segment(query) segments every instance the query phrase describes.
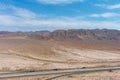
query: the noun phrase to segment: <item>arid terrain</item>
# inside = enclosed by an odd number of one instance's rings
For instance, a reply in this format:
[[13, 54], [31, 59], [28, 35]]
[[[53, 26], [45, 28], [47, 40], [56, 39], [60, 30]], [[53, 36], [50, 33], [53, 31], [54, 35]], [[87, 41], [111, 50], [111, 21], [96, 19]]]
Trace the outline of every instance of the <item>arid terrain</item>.
[[[13, 70], [20, 70], [18, 71], [25, 70], [36, 70], [47, 69], [66, 68], [71, 68], [90, 67], [95, 67], [114, 66], [120, 66], [120, 31], [114, 30], [108, 30], [104, 29], [106, 30], [58, 30], [51, 32], [47, 31], [29, 32], [0, 32], [0, 70], [1, 72]], [[119, 76], [120, 71], [114, 71], [112, 72], [103, 72], [87, 74], [77, 75], [73, 75], [66, 77], [62, 77], [56, 80], [119, 80], [120, 78], [120, 74]], [[41, 78], [37, 77], [38, 78], [31, 78], [27, 80], [45, 80], [46, 76]], [[106, 76], [110, 76], [111, 77], [106, 77]], [[26, 78], [24, 79], [19, 79], [26, 80]], [[103, 79], [98, 79], [101, 78]]]

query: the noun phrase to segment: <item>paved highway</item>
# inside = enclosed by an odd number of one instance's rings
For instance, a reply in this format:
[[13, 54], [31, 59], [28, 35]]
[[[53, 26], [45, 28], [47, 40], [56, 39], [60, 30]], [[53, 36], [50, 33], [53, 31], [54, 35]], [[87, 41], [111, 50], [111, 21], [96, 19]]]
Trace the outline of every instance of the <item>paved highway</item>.
[[0, 74], [0, 79], [15, 78], [21, 77], [36, 76], [43, 76], [48, 75], [52, 75], [56, 74], [54, 75], [59, 74], [61, 75], [64, 74], [62, 75], [67, 74], [78, 74], [83, 73], [94, 72], [103, 71], [116, 70], [120, 70], [120, 67], [103, 67], [99, 68], [83, 68], [85, 69], [78, 68], [74, 69], [76, 68], [70, 69], [57, 69], [59, 70], [55, 69], [51, 70], [46, 70], [32, 71], [17, 72], [5, 73], [1, 74], [3, 73]]

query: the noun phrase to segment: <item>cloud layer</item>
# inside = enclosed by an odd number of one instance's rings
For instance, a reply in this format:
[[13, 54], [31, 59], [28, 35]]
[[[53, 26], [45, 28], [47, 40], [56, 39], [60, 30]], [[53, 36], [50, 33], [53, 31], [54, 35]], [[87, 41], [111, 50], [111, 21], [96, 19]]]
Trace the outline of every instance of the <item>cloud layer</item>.
[[[79, 28], [86, 29], [90, 29], [101, 28], [116, 29], [120, 29], [120, 23], [119, 19], [118, 21], [102, 20], [103, 21], [96, 19], [98, 18], [111, 19], [115, 17], [120, 17], [120, 14], [115, 12], [110, 12], [96, 13], [80, 16], [69, 17], [67, 16], [52, 16], [40, 14], [40, 13], [38, 14], [28, 9], [14, 6], [12, 5], [0, 5], [0, 30], [4, 29], [7, 30], [24, 30], [24, 29], [29, 31], [32, 30], [37, 30], [46, 29], [50, 30], [61, 29], [81, 29]], [[81, 2], [85, 0], [51, 0], [38, 0], [41, 2], [47, 4], [54, 4], [71, 3], [77, 1]], [[114, 4], [114, 8], [112, 5], [111, 8], [110, 7], [106, 9], [113, 9], [120, 7], [116, 5], [116, 7]], [[106, 6], [104, 5], [95, 5], [98, 6]], [[94, 17], [95, 17], [96, 20], [91, 19]], [[90, 19], [88, 19], [89, 17]]]
[[38, 2], [46, 4], [66, 4], [76, 2], [82, 2], [86, 0], [37, 0]]
[[120, 4], [109, 5], [103, 4], [95, 4], [96, 6], [108, 9], [120, 9]]
[[94, 17], [99, 17], [108, 18], [115, 17], [119, 17], [120, 15], [120, 14], [116, 13], [103, 13], [101, 14], [93, 14], [89, 16]]
[[0, 26], [3, 26], [9, 28], [13, 27], [17, 28], [16, 27], [20, 29], [24, 27], [26, 27], [29, 29], [26, 30], [31, 30], [30, 28], [41, 29], [41, 28], [46, 29], [46, 27], [49, 29], [53, 30], [56, 29], [72, 29], [70, 28], [77, 29], [81, 29], [79, 28], [86, 29], [90, 29], [99, 28], [103, 28], [114, 29], [119, 28], [120, 24], [119, 22], [105, 21], [98, 22], [92, 21], [81, 20], [77, 20], [72, 18], [66, 19], [62, 18], [56, 19], [50, 18], [45, 20], [41, 19], [35, 20], [37, 19], [26, 18], [28, 19], [23, 18], [19, 18], [14, 16], [6, 15], [0, 15]]

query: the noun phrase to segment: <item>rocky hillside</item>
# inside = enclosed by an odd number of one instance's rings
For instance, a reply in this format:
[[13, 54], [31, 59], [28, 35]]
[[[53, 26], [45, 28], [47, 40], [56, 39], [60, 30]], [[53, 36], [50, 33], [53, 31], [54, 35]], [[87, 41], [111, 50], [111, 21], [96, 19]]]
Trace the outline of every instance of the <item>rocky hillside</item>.
[[81, 40], [113, 40], [117, 41], [120, 40], [120, 31], [114, 30], [109, 30], [105, 29], [101, 30], [95, 29], [97, 30], [85, 30], [79, 29], [81, 30], [58, 30], [51, 33], [52, 38], [59, 39], [67, 39], [65, 40], [69, 39], [73, 39], [74, 41], [74, 39]]
[[120, 42], [120, 31], [116, 30], [111, 30], [103, 29], [101, 30], [97, 29], [93, 30], [77, 29], [76, 30], [72, 29], [70, 30], [58, 30], [51, 32], [47, 31], [43, 31], [29, 32], [5, 32], [1, 31], [0, 34], [1, 37], [12, 36], [23, 36], [34, 39], [49, 40], [53, 39], [56, 40], [69, 40], [84, 41], [107, 41]]

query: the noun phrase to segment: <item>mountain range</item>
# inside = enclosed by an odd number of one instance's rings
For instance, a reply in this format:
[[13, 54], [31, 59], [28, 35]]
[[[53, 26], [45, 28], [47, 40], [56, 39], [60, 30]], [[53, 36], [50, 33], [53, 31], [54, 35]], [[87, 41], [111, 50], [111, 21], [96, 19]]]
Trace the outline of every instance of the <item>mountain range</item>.
[[87, 30], [89, 29], [71, 29], [69, 30], [56, 30], [51, 32], [49, 31], [43, 31], [27, 32], [12, 32], [4, 31], [0, 31], [0, 38], [9, 37], [22, 37], [30, 39], [50, 41], [52, 40], [55, 41], [62, 43], [64, 42], [66, 45], [66, 43], [71, 44], [76, 46], [80, 46], [81, 48], [81, 46], [87, 48], [87, 47], [90, 48], [96, 48], [100, 49], [103, 48], [107, 48], [112, 47], [111, 49], [115, 48], [116, 46], [119, 51], [120, 41], [120, 31], [118, 30], [101, 29]]

